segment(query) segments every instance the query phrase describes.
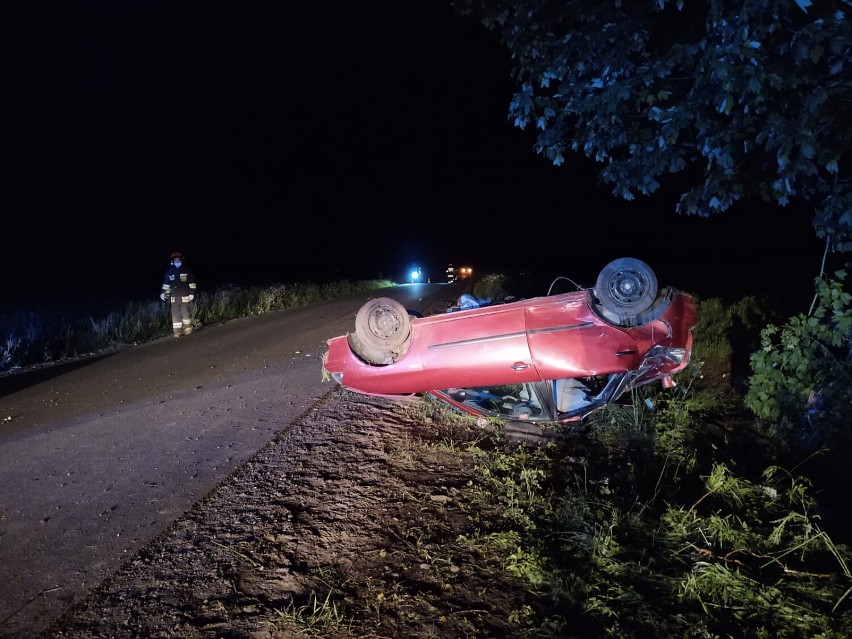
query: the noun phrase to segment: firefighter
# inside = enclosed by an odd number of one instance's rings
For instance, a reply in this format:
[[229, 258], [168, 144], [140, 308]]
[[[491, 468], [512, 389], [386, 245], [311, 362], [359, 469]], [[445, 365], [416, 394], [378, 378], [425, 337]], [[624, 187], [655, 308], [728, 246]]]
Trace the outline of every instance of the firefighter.
[[196, 290], [196, 281], [193, 273], [184, 263], [184, 256], [179, 252], [172, 252], [171, 257], [171, 263], [165, 274], [160, 297], [163, 301], [170, 301], [173, 334], [175, 338], [191, 334], [192, 330], [192, 309], [191, 304], [195, 298]]

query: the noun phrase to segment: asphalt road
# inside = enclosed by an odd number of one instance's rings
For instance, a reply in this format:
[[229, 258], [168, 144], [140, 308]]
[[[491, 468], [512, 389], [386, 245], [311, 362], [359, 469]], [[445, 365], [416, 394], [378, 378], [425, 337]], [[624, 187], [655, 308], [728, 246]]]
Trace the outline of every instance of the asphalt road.
[[[321, 378], [321, 364], [326, 339], [353, 329], [356, 312], [369, 294], [241, 319], [202, 329], [183, 339], [168, 338], [127, 348], [113, 354], [0, 378], [0, 638], [35, 637], [70, 606], [75, 605], [213, 488], [335, 387]], [[393, 297], [409, 308], [423, 311], [433, 299], [449, 296], [446, 284], [416, 284], [381, 290], [380, 295]]]

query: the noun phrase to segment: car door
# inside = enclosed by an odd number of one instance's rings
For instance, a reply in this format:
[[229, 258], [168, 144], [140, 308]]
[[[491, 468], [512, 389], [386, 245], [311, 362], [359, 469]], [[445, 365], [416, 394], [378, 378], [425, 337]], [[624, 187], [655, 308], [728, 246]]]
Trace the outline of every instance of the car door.
[[605, 323], [590, 310], [586, 291], [564, 296], [556, 296], [547, 302], [531, 306], [526, 310], [525, 319], [528, 335], [528, 344], [535, 367], [545, 381], [569, 377], [584, 377], [623, 371], [633, 368], [641, 359], [636, 342], [625, 329]]
[[471, 387], [495, 384], [508, 384], [536, 381], [540, 378], [534, 366], [528, 345], [524, 304], [516, 303], [448, 314], [424, 326], [420, 341], [421, 357], [424, 373], [432, 388]]

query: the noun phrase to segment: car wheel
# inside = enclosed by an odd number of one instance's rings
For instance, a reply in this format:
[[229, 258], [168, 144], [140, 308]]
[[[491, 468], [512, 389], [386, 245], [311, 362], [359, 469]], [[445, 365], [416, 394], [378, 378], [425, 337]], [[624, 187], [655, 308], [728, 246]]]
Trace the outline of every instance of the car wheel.
[[407, 351], [411, 329], [411, 318], [408, 311], [398, 302], [390, 298], [381, 297], [370, 300], [359, 309], [355, 322], [355, 339], [349, 341], [357, 355], [368, 362], [376, 364], [388, 364]]
[[611, 262], [602, 269], [597, 279], [595, 289], [599, 302], [605, 309], [622, 317], [628, 318], [637, 316], [650, 308], [656, 299], [658, 292], [658, 285], [656, 277], [652, 269], [644, 262], [635, 258], [620, 258]]

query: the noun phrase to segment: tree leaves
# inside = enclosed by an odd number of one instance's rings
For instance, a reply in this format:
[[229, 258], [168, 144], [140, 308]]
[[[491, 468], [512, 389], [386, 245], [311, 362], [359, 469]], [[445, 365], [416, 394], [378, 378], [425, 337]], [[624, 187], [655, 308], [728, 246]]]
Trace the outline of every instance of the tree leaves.
[[557, 165], [565, 164], [567, 151], [581, 153], [601, 164], [600, 180], [611, 187], [613, 195], [627, 199], [653, 193], [665, 175], [685, 174], [691, 165], [700, 168], [699, 178], [685, 183], [677, 213], [705, 216], [723, 212], [739, 199], [758, 198], [784, 206], [796, 199], [811, 205], [815, 232], [839, 251], [852, 250], [852, 231], [847, 208], [852, 187], [842, 169], [846, 152], [852, 142], [852, 121], [845, 115], [852, 96], [852, 81], [847, 70], [852, 62], [852, 36], [847, 3], [838, 0], [822, 3], [816, 11], [809, 0], [797, 0], [798, 11], [786, 0], [690, 3], [674, 2], [637, 3], [542, 0], [458, 0], [453, 4], [460, 15], [474, 14], [487, 28], [497, 31], [511, 53], [517, 91], [510, 105], [510, 119], [521, 129], [534, 121], [537, 134], [536, 152]]
[[798, 315], [790, 318], [784, 326], [768, 325], [761, 333], [761, 348], [751, 356], [752, 375], [744, 402], [757, 416], [773, 423], [770, 429], [779, 443], [791, 449], [808, 452], [829, 443], [841, 450], [847, 450], [852, 440], [847, 418], [852, 410], [852, 348], [849, 341], [852, 334], [852, 297], [841, 285], [847, 274], [838, 270], [833, 278], [817, 281], [818, 304], [810, 315]]

